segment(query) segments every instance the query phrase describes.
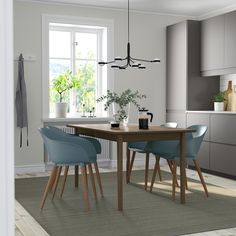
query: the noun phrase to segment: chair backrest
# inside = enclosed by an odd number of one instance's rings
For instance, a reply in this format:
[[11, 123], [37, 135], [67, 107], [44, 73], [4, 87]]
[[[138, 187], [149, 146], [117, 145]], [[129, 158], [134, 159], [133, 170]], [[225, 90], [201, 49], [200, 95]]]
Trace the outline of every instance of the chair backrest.
[[[137, 141], [133, 142], [129, 142], [128, 144], [128, 148], [136, 149], [138, 150], [142, 150], [144, 151], [146, 147], [146, 145], [149, 143], [146, 141]], [[175, 122], [169, 122], [159, 125], [162, 127], [171, 128], [175, 128], [177, 127], [177, 123]]]
[[196, 157], [199, 150], [205, 134], [207, 130], [207, 126], [205, 125], [193, 125], [188, 127], [188, 128], [195, 129], [196, 131], [192, 133], [186, 133], [189, 135], [186, 135], [186, 156], [192, 157]]
[[81, 138], [65, 137], [57, 134], [51, 130], [47, 128], [40, 128], [39, 131], [40, 132], [47, 150], [51, 161], [57, 164], [63, 164], [86, 163], [95, 162], [96, 160], [96, 153], [95, 149], [91, 143], [85, 139]]
[[75, 135], [76, 134], [71, 134], [67, 133], [60, 129], [56, 127], [52, 126], [48, 126], [46, 127], [55, 133], [55, 134], [60, 135], [64, 137], [78, 137], [83, 138], [89, 141], [93, 144], [97, 154], [101, 154], [101, 146], [100, 142], [96, 139], [91, 137]]
[[[192, 133], [186, 133], [185, 136], [186, 145], [185, 152], [186, 158], [190, 158], [193, 159], [197, 157], [197, 154], [199, 150], [204, 136], [207, 130], [207, 126], [203, 125], [194, 125], [187, 128], [191, 128], [196, 130], [196, 131]], [[146, 147], [146, 150], [149, 152], [162, 157], [170, 158], [179, 157], [179, 141], [173, 140], [169, 140], [165, 141], [150, 141]]]

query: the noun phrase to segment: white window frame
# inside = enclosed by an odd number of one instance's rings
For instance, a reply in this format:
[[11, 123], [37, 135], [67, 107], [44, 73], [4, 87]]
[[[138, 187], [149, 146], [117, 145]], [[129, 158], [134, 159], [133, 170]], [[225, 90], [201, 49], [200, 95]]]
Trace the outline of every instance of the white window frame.
[[[97, 58], [100, 60], [103, 60], [107, 58], [113, 58], [114, 53], [113, 52], [114, 33], [113, 28], [113, 20], [109, 19], [88, 18], [84, 17], [78, 17], [64, 16], [43, 14], [42, 17], [42, 118], [45, 119], [51, 118], [49, 112], [49, 35], [50, 23], [67, 24], [76, 25], [91, 26], [100, 27], [104, 29], [104, 35], [103, 42], [98, 43], [104, 43], [104, 49], [103, 54], [99, 53], [101, 58]], [[98, 97], [105, 93], [107, 89], [113, 90], [114, 86], [114, 82], [113, 80], [114, 76], [113, 72], [109, 67], [105, 66], [102, 70], [98, 70], [98, 77], [102, 78], [103, 82], [97, 84], [97, 95]], [[97, 108], [99, 108], [96, 112], [96, 116], [102, 116], [103, 109], [101, 105]]]

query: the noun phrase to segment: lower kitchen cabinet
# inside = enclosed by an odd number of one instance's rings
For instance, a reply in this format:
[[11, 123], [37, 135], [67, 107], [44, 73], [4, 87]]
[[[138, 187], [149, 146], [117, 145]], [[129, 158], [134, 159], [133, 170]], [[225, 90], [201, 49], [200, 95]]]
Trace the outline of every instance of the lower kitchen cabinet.
[[210, 170], [211, 170], [226, 174], [236, 176], [236, 146], [230, 145], [221, 144], [215, 143], [210, 143]]
[[[219, 112], [219, 113], [208, 111], [210, 112], [193, 112], [189, 111], [186, 115], [186, 125], [189, 126], [195, 124], [203, 124], [208, 126], [208, 130], [205, 136], [198, 155], [198, 158], [201, 168], [220, 175], [236, 178], [236, 113], [224, 112]], [[194, 165], [191, 163], [187, 163], [192, 167]]]

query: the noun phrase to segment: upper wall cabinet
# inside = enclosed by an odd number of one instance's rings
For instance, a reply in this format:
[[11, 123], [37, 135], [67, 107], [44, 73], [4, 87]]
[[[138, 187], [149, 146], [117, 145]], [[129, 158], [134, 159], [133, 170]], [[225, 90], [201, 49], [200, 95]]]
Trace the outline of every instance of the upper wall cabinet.
[[228, 74], [236, 73], [236, 49], [235, 45], [236, 39], [236, 11], [229, 13], [204, 20], [201, 25], [201, 71], [203, 76], [221, 75]]
[[215, 17], [202, 21], [201, 28], [201, 71], [210, 71], [224, 68], [224, 15], [219, 16]]
[[235, 68], [236, 66], [236, 11], [235, 11], [225, 15], [225, 67], [228, 68]]
[[167, 87], [166, 96], [167, 110], [169, 112], [182, 112], [188, 110], [212, 110], [212, 96], [219, 91], [219, 79], [214, 78], [212, 79], [207, 79], [200, 76], [200, 22], [189, 20], [182, 22], [167, 27]]

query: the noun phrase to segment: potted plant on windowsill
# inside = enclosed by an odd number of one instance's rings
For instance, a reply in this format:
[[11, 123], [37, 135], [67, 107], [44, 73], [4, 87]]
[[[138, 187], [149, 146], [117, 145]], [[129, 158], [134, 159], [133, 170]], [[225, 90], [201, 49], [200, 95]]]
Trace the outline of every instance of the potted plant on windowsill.
[[219, 93], [213, 96], [214, 106], [214, 111], [224, 111], [224, 93], [222, 92]]
[[140, 107], [139, 103], [137, 102], [138, 98], [139, 100], [147, 97], [145, 96], [147, 95], [140, 94], [139, 91], [132, 92], [130, 89], [128, 89], [119, 94], [115, 92], [111, 92], [110, 90], [107, 90], [107, 95], [102, 96], [95, 101], [100, 102], [101, 102], [105, 100], [104, 109], [106, 112], [111, 105], [113, 110], [112, 109], [114, 119], [113, 126], [115, 127], [119, 127], [119, 123], [121, 123], [125, 124], [128, 122], [129, 110], [130, 104], [132, 104], [139, 109]]
[[55, 102], [55, 114], [56, 118], [64, 118], [66, 117], [67, 109], [67, 103], [65, 100], [68, 91], [73, 88], [80, 88], [80, 81], [77, 75], [73, 75], [72, 72], [73, 71], [67, 70], [62, 74], [58, 75], [57, 77], [52, 80], [52, 85], [51, 89], [56, 91], [59, 96], [58, 99], [59, 100], [56, 104]]

